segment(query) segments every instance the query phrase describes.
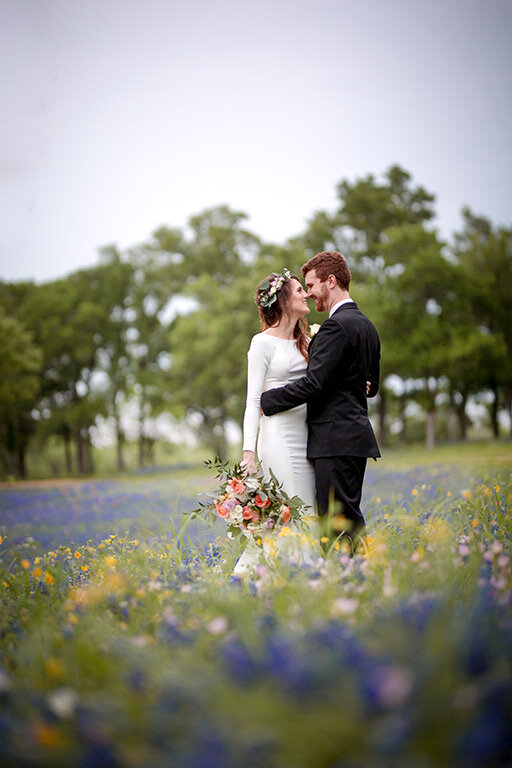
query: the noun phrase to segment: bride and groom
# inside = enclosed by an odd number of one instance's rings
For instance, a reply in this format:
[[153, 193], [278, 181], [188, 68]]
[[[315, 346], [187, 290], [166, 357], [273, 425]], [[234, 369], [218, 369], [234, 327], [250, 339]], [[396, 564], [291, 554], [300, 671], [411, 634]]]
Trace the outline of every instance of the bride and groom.
[[[323, 531], [322, 539], [329, 546], [338, 538], [346, 539], [354, 553], [365, 532], [365, 521], [360, 509], [361, 494], [367, 459], [380, 457], [380, 452], [368, 417], [367, 398], [376, 395], [379, 387], [380, 343], [376, 329], [349, 296], [350, 272], [346, 259], [337, 251], [325, 251], [315, 255], [302, 268], [307, 294], [298, 278], [286, 270], [279, 274], [272, 274], [259, 283], [255, 298], [261, 321], [261, 332], [253, 336], [248, 353], [247, 398], [243, 424], [243, 468], [248, 475], [257, 473], [256, 455], [265, 475], [271, 469], [289, 496], [299, 496], [312, 511], [316, 508]], [[307, 298], [314, 299], [317, 311], [330, 313], [315, 335], [309, 338], [305, 318], [309, 311]], [[235, 567], [235, 573], [242, 573], [254, 563], [254, 555], [248, 546]]]

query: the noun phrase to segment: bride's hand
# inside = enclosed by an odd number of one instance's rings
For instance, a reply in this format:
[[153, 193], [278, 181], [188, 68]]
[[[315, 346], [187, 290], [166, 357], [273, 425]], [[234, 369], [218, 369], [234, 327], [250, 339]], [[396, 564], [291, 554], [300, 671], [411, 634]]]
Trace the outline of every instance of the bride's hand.
[[370, 381], [366, 381], [366, 394], [368, 397], [369, 390], [370, 392], [371, 383]]
[[248, 475], [257, 475], [257, 468], [255, 458], [255, 453], [252, 451], [243, 451], [243, 458], [241, 463], [242, 473], [244, 477]]

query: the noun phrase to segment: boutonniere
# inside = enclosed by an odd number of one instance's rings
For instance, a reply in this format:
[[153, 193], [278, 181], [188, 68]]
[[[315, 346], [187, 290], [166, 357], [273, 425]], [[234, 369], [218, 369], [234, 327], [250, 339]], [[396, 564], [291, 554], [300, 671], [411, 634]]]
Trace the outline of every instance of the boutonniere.
[[313, 338], [321, 327], [321, 325], [317, 323], [315, 323], [309, 326], [309, 334], [310, 338]]

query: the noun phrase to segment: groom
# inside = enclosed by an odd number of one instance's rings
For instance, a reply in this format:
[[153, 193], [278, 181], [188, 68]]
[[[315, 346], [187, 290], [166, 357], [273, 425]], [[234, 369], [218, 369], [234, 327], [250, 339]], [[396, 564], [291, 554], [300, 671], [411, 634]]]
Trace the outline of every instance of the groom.
[[331, 543], [339, 536], [348, 540], [351, 552], [356, 551], [358, 542], [365, 532], [365, 521], [360, 509], [362, 487], [368, 456], [375, 459], [381, 455], [367, 413], [367, 381], [369, 382], [368, 397], [376, 396], [379, 387], [380, 343], [376, 329], [371, 322], [359, 309], [349, 296], [350, 271], [344, 257], [337, 251], [325, 251], [315, 255], [302, 268], [309, 297], [315, 301], [316, 310], [330, 313], [310, 343], [307, 373], [302, 378], [286, 386], [264, 392], [261, 397], [261, 406], [264, 414], [269, 416], [307, 402], [308, 441], [307, 455], [314, 465], [318, 514], [328, 523], [326, 532]]

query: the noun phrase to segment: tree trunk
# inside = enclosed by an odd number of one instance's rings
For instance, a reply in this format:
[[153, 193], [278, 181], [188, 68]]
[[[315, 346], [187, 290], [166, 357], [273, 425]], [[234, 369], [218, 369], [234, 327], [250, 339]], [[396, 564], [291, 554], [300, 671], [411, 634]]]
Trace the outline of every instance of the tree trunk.
[[468, 397], [466, 393], [461, 393], [462, 399], [460, 403], [456, 406], [456, 410], [458, 419], [459, 427], [459, 437], [461, 441], [466, 441], [467, 437], [467, 416], [466, 409], [467, 401]]
[[493, 396], [493, 400], [490, 407], [490, 415], [492, 432], [495, 439], [499, 439], [499, 422], [498, 418], [499, 404], [498, 391], [495, 386], [492, 390]]
[[145, 423], [144, 408], [144, 391], [143, 389], [140, 396], [139, 407], [139, 419], [138, 442], [138, 466], [142, 469], [145, 465], [145, 444], [144, 427]]
[[117, 468], [118, 472], [125, 472], [126, 468], [123, 449], [125, 440], [123, 431], [120, 428], [116, 427], [116, 442], [117, 464]]
[[431, 389], [430, 383], [431, 379], [427, 378], [425, 381], [425, 390], [429, 397], [427, 401], [426, 426], [426, 450], [432, 450], [435, 446], [435, 435], [436, 401], [437, 387], [435, 384]]
[[386, 426], [387, 406], [387, 394], [383, 384], [379, 391], [378, 420], [378, 438], [379, 444], [383, 447], [387, 445], [387, 430]]
[[7, 447], [9, 458], [9, 473], [12, 477], [16, 476], [17, 467], [15, 445], [15, 431], [13, 423], [10, 420], [7, 424]]
[[93, 475], [95, 471], [94, 462], [93, 447], [89, 427], [85, 431], [85, 456], [86, 472]]
[[80, 426], [76, 432], [76, 446], [77, 466], [77, 470], [79, 474], [85, 474], [84, 453], [83, 437]]
[[146, 437], [146, 453], [148, 461], [151, 466], [154, 466], [155, 462], [154, 453], [155, 442], [155, 438], [151, 437]]
[[116, 439], [117, 468], [118, 472], [124, 472], [126, 468], [123, 449], [125, 440], [125, 436], [121, 424], [120, 415], [116, 404], [114, 401], [114, 415]]
[[18, 475], [21, 479], [25, 479], [26, 475], [25, 450], [25, 445], [23, 440], [20, 440], [17, 447], [17, 471]]
[[435, 410], [427, 410], [426, 431], [426, 450], [432, 450], [435, 446], [435, 418], [436, 414]]
[[71, 441], [70, 436], [68, 432], [63, 435], [64, 446], [65, 452], [65, 461], [66, 471], [68, 475], [71, 475], [73, 471], [72, 455], [71, 448]]
[[507, 410], [509, 418], [510, 439], [512, 439], [512, 386], [507, 387], [506, 395], [507, 401]]
[[400, 395], [399, 400], [399, 416], [401, 424], [400, 437], [400, 441], [403, 445], [407, 443], [407, 433], [406, 410], [408, 398], [406, 391]]
[[225, 426], [221, 416], [214, 418], [209, 414], [202, 412], [204, 423], [205, 435], [205, 439], [212, 449], [216, 457], [217, 456], [224, 462], [227, 458], [227, 443], [225, 435]]

